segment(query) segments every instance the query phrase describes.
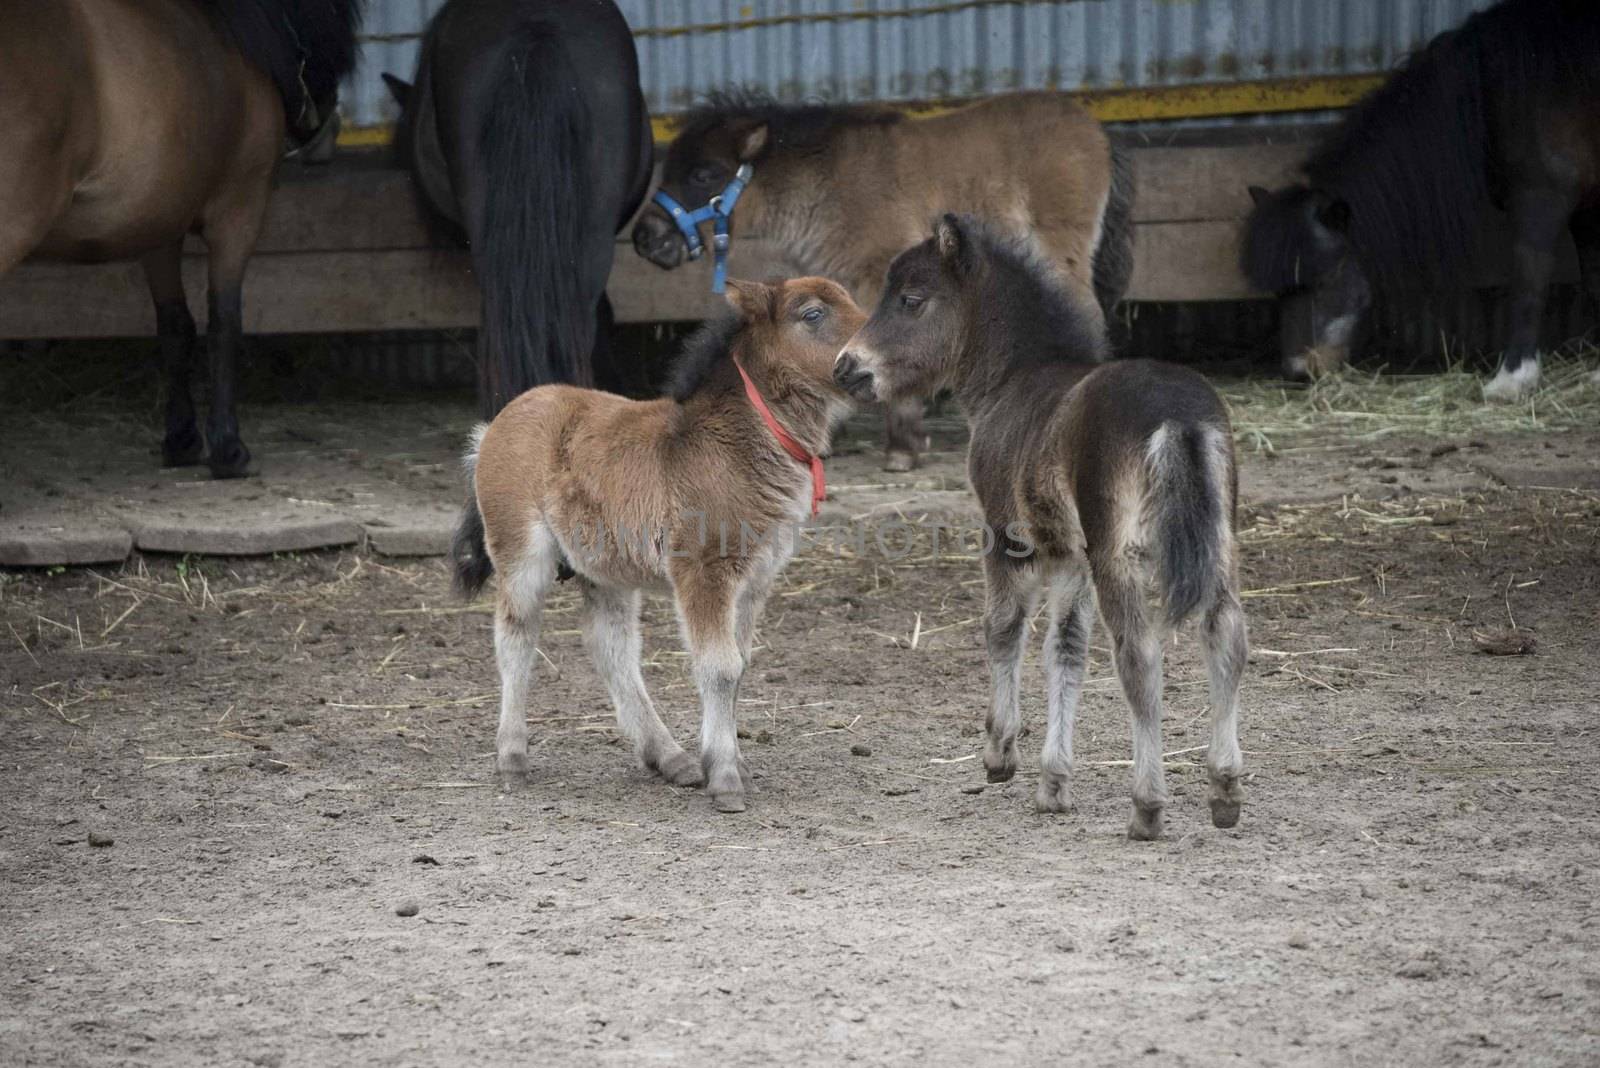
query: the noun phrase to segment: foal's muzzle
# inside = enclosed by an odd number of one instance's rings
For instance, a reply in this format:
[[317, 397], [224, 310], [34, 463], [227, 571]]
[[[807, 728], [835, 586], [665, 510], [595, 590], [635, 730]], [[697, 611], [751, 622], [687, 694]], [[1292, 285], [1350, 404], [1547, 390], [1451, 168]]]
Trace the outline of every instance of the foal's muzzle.
[[858, 358], [848, 351], [843, 351], [836, 359], [833, 375], [835, 382], [855, 400], [863, 402], [871, 402], [876, 400], [874, 375], [864, 368]]
[[671, 270], [683, 263], [685, 252], [683, 239], [672, 222], [652, 209], [640, 217], [632, 231], [632, 242], [637, 254], [661, 268]]

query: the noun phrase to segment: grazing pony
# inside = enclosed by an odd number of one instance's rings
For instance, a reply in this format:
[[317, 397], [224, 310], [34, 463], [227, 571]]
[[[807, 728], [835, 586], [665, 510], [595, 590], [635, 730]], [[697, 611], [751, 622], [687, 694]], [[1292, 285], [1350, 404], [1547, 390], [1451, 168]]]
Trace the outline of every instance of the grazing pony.
[[522, 391], [546, 383], [593, 384], [595, 364], [608, 362], [613, 313], [604, 292], [613, 261], [615, 235], [635, 211], [647, 190], [653, 165], [653, 140], [640, 87], [636, 50], [627, 22], [610, 0], [449, 0], [426, 29], [413, 85], [384, 75], [403, 111], [396, 148], [409, 165], [424, 205], [470, 246], [481, 296], [478, 354], [481, 409], [488, 419]]
[[[878, 308], [839, 356], [834, 377], [858, 400], [927, 396], [951, 388], [967, 415], [970, 427], [969, 476], [995, 540], [984, 556], [987, 597], [985, 631], [993, 692], [984, 762], [990, 781], [1007, 781], [1018, 768], [1020, 662], [1027, 621], [1042, 590], [1049, 609], [1044, 651], [1049, 720], [1035, 802], [1040, 811], [1062, 812], [1069, 806], [1073, 721], [1084, 674], [1096, 600], [1112, 635], [1118, 676], [1133, 713], [1133, 815], [1130, 838], [1158, 837], [1166, 798], [1161, 743], [1162, 647], [1163, 631], [1198, 613], [1211, 684], [1212, 734], [1208, 754], [1211, 819], [1218, 827], [1233, 827], [1240, 816], [1242, 756], [1237, 741], [1238, 688], [1247, 653], [1246, 627], [1238, 596], [1234, 526], [1236, 480], [1229, 419], [1223, 402], [1201, 376], [1181, 367], [1143, 360], [1102, 363], [1104, 332], [1028, 247], [969, 218], [946, 215], [931, 237], [894, 259]], [[1162, 614], [1153, 617], [1146, 602], [1152, 585]]]
[[1488, 400], [1517, 400], [1532, 391], [1539, 381], [1538, 331], [1560, 232], [1567, 228], [1576, 241], [1585, 290], [1600, 301], [1600, 5], [1590, 0], [1506, 0], [1436, 38], [1344, 117], [1303, 165], [1308, 182], [1270, 193], [1256, 186], [1243, 257], [1245, 273], [1259, 290], [1311, 295], [1312, 347], [1303, 353], [1285, 353], [1286, 374], [1322, 373], [1345, 362], [1352, 332], [1375, 291], [1397, 298], [1469, 284], [1477, 234], [1491, 206], [1509, 212], [1513, 236], [1508, 336], [1497, 373], [1483, 391]]
[[[775, 241], [802, 271], [839, 280], [864, 307], [876, 302], [887, 266], [898, 252], [922, 238], [928, 218], [946, 211], [979, 213], [1016, 234], [1028, 234], [1068, 286], [1088, 319], [1105, 320], [1126, 289], [1132, 270], [1131, 234], [1132, 172], [1097, 121], [1066, 95], [1034, 93], [995, 97], [929, 119], [909, 120], [894, 110], [872, 106], [783, 106], [755, 92], [714, 94], [704, 106], [688, 115], [663, 164], [661, 192], [636, 223], [632, 237], [637, 253], [667, 270], [681, 264], [695, 228], [668, 213], [674, 206], [694, 213], [733, 190], [740, 225]], [[886, 470], [911, 470], [923, 445], [922, 402], [907, 398], [886, 410]]]
[[[236, 365], [242, 327], [241, 284], [257, 238], [286, 135], [306, 143], [334, 116], [338, 81], [354, 68], [361, 0], [25, 0], [0, 4], [0, 277], [26, 258], [88, 262], [139, 259], [155, 305], [167, 397], [163, 461], [170, 466], [197, 464], [204, 454], [215, 477], [246, 475], [251, 454], [239, 437], [235, 397]], [[213, 394], [203, 442], [189, 390], [196, 330], [186, 299], [180, 269], [184, 237], [193, 231], [205, 240], [209, 258], [208, 343]]]
[[[524, 781], [528, 768], [525, 710], [536, 666], [541, 606], [564, 561], [576, 573], [585, 603], [584, 638], [641, 764], [677, 785], [706, 785], [717, 810], [743, 811], [748, 774], [739, 752], [735, 722], [738, 688], [750, 656], [756, 620], [777, 574], [793, 553], [796, 528], [821, 499], [821, 461], [834, 427], [851, 405], [831, 376], [835, 355], [866, 318], [842, 287], [824, 279], [808, 278], [773, 284], [729, 283], [728, 298], [737, 315], [706, 327], [689, 343], [667, 398], [643, 402], [570, 386], [543, 386], [517, 397], [479, 436], [467, 463], [474, 487], [452, 549], [458, 590], [471, 597], [498, 572], [495, 648], [502, 682], [496, 765], [508, 787]], [[665, 584], [674, 596], [703, 709], [699, 763], [675, 742], [650, 703], [640, 672], [639, 590]]]

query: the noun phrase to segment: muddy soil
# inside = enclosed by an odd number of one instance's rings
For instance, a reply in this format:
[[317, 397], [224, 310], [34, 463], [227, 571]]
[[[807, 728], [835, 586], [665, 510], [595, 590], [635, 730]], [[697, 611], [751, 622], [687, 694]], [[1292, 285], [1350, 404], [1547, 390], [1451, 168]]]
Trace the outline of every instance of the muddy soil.
[[[1333, 441], [1246, 460], [1243, 575], [1254, 648], [1243, 694], [1248, 803], [1238, 828], [1219, 832], [1205, 817], [1205, 686], [1191, 633], [1169, 644], [1166, 743], [1173, 800], [1163, 841], [1128, 842], [1128, 717], [1098, 633], [1078, 731], [1077, 810], [1047, 819], [1031, 806], [1043, 714], [1041, 673], [1029, 658], [1022, 771], [1010, 785], [985, 785], [979, 754], [987, 684], [978, 625], [983, 591], [973, 558], [948, 547], [895, 559], [815, 549], [795, 560], [770, 604], [740, 710], [757, 791], [745, 815], [718, 815], [699, 793], [667, 787], [635, 768], [581, 647], [573, 592], [551, 604], [532, 725], [534, 783], [503, 795], [491, 775], [496, 688], [487, 605], [452, 602], [443, 560], [395, 561], [353, 550], [248, 559], [135, 557], [126, 566], [0, 575], [0, 1062], [11, 1065], [278, 1065], [470, 1063], [1018, 1063], [1582, 1065], [1600, 1060], [1600, 637], [1600, 495], [1579, 488], [1527, 488], [1600, 457], [1600, 433], [1438, 442], [1387, 438], [1379, 450]], [[668, 603], [646, 604], [646, 677], [669, 724], [687, 744], [698, 716]], [[883, 487], [874, 507], [917, 516], [906, 486]], [[957, 468], [959, 440], [944, 436], [943, 469]]]

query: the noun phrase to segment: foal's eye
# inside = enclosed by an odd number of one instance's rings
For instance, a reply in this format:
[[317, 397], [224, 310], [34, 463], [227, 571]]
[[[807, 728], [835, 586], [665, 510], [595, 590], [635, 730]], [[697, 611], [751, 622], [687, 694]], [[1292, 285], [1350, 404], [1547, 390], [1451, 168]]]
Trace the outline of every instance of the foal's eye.
[[708, 165], [702, 165], [693, 169], [690, 175], [691, 183], [704, 186], [713, 184], [717, 179], [719, 172], [718, 168]]
[[804, 322], [809, 323], [815, 323], [821, 320], [824, 316], [824, 310], [820, 308], [814, 307], [805, 311], [801, 317]]
[[910, 294], [903, 294], [900, 299], [901, 306], [908, 311], [915, 310], [924, 304], [925, 298], [921, 296]]

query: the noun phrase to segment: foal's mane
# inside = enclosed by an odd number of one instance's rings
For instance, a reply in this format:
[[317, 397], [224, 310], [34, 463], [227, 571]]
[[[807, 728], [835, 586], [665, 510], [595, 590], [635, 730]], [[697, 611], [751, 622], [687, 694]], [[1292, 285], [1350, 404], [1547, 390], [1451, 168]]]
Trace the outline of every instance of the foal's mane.
[[365, 0], [199, 0], [222, 32], [252, 64], [269, 75], [283, 100], [292, 130], [307, 100], [321, 103], [331, 99], [341, 80], [354, 70], [358, 54], [356, 35], [362, 21]]
[[760, 89], [745, 87], [713, 91], [697, 106], [685, 114], [680, 138], [690, 145], [714, 129], [732, 120], [748, 120], [767, 126], [769, 135], [765, 154], [776, 149], [800, 153], [813, 153], [825, 148], [834, 135], [843, 129], [890, 126], [904, 120], [899, 112], [881, 106], [814, 103], [784, 104]]
[[673, 362], [667, 377], [664, 394], [679, 403], [687, 400], [706, 385], [716, 370], [731, 359], [733, 344], [744, 323], [738, 316], [730, 312], [714, 319], [707, 320], [685, 339], [679, 354]]
[[1005, 330], [1011, 366], [1044, 362], [1095, 363], [1106, 357], [1108, 345], [1105, 333], [1089, 318], [1067, 290], [1054, 268], [1028, 239], [999, 231], [973, 216], [962, 215], [961, 233], [980, 250], [985, 264], [981, 299], [986, 331]]
[[1322, 141], [1303, 167], [1313, 187], [1350, 204], [1349, 238], [1369, 277], [1389, 290], [1409, 284], [1440, 288], [1471, 258], [1475, 233], [1486, 208], [1503, 194], [1502, 131], [1512, 123], [1536, 121], [1541, 106], [1600, 94], [1600, 5], [1591, 0], [1507, 0], [1439, 36], [1407, 60], [1382, 86], [1359, 102]]

